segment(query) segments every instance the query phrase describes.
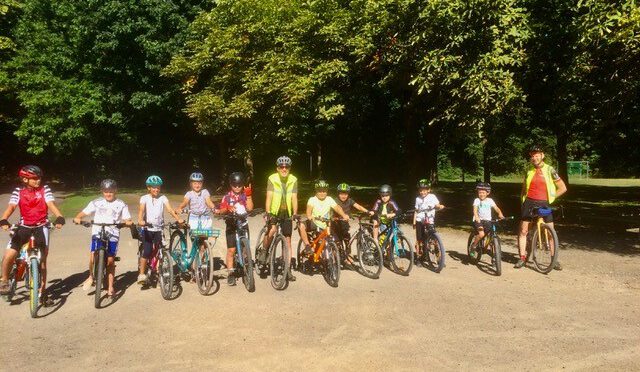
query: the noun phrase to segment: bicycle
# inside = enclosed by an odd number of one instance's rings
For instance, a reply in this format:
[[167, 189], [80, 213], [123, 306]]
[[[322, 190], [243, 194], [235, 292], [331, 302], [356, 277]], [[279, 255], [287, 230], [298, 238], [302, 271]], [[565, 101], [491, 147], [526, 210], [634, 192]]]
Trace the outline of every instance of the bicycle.
[[17, 282], [24, 280], [24, 288], [29, 291], [30, 305], [30, 314], [32, 318], [36, 318], [40, 297], [40, 291], [41, 270], [40, 266], [41, 258], [41, 249], [35, 247], [35, 232], [37, 228], [45, 227], [50, 230], [54, 228], [54, 224], [50, 223], [36, 226], [11, 225], [9, 229], [12, 236], [20, 227], [30, 229], [30, 239], [22, 246], [9, 275], [9, 280], [10, 292], [5, 297], [8, 302], [11, 302], [16, 291], [17, 287]]
[[248, 213], [238, 213], [234, 212], [224, 216], [218, 217], [227, 220], [231, 220], [235, 225], [235, 244], [236, 248], [235, 257], [235, 273], [242, 273], [243, 282], [246, 289], [250, 292], [254, 292], [255, 288], [254, 267], [253, 258], [251, 253], [249, 229], [247, 218], [264, 212], [264, 210], [259, 209], [255, 209]]
[[[536, 229], [532, 231], [530, 229], [527, 235], [527, 252], [530, 252], [529, 259], [533, 261], [538, 271], [544, 274], [548, 274], [557, 265], [559, 250], [559, 242], [557, 234], [554, 228], [548, 224], [544, 222], [544, 217], [552, 215], [554, 208], [548, 208], [536, 207], [532, 209], [532, 214], [536, 224]], [[563, 215], [563, 207], [558, 207]]]
[[[437, 274], [445, 267], [445, 248], [440, 236], [436, 230], [435, 224], [423, 224], [423, 238], [422, 242], [419, 242], [421, 249], [418, 259], [422, 265], [428, 268]], [[417, 210], [418, 213], [423, 212], [429, 212], [433, 211], [437, 212], [443, 209], [429, 208]], [[406, 213], [412, 213], [416, 210], [408, 211]]]
[[[170, 255], [174, 261], [183, 279], [189, 280], [194, 277], [200, 294], [210, 296], [214, 281], [214, 257], [212, 253], [212, 249], [220, 235], [220, 229], [203, 229], [199, 227], [191, 230], [187, 223], [182, 225], [175, 224], [170, 235]], [[188, 229], [191, 242], [191, 250], [187, 250], [187, 241], [186, 237]], [[209, 238], [214, 238], [213, 245], [209, 240]]]
[[[101, 243], [93, 253], [94, 257], [93, 264], [93, 276], [95, 283], [94, 305], [98, 309], [100, 305], [101, 296], [104, 285], [104, 279], [107, 275], [105, 262], [107, 254], [107, 250], [109, 243], [110, 236], [105, 227], [116, 227], [119, 229], [127, 225], [123, 223], [96, 223], [92, 221], [90, 222], [81, 222], [80, 225], [88, 228], [92, 226], [99, 226], [101, 229], [98, 238]], [[118, 257], [114, 257], [114, 261], [118, 261]]]
[[513, 220], [514, 216], [512, 216], [501, 219], [495, 219], [491, 220], [491, 230], [485, 232], [485, 236], [474, 246], [471, 246], [476, 235], [475, 231], [471, 232], [468, 239], [467, 248], [468, 256], [471, 263], [476, 264], [480, 262], [483, 253], [488, 253], [491, 258], [491, 265], [495, 272], [496, 276], [500, 276], [502, 272], [501, 264], [502, 260], [501, 253], [501, 242], [497, 232], [497, 226], [504, 221]]
[[399, 274], [404, 276], [408, 276], [413, 266], [414, 258], [414, 247], [409, 242], [400, 229], [399, 230], [397, 219], [406, 215], [396, 216], [390, 219], [390, 226], [384, 231], [380, 231], [378, 238], [380, 242], [380, 248], [390, 262], [394, 271]]
[[[164, 237], [164, 231], [163, 231], [161, 244], [154, 243], [152, 247], [152, 251], [150, 255], [145, 273], [148, 279], [147, 285], [155, 287], [159, 281], [162, 298], [166, 300], [170, 300], [172, 295], [174, 283], [174, 277], [173, 268], [174, 262], [168, 249]], [[164, 229], [166, 225], [152, 225], [147, 223], [146, 225], [140, 227], [140, 232], [138, 238], [140, 241], [138, 252], [139, 260], [142, 256], [143, 250], [142, 237], [146, 229], [154, 227]], [[179, 223], [173, 223], [167, 226], [171, 229], [179, 228]]]
[[[298, 261], [297, 266], [298, 271], [305, 274], [312, 274], [318, 266], [322, 269], [323, 276], [329, 285], [333, 287], [337, 287], [340, 279], [340, 253], [332, 235], [328, 234], [328, 228], [307, 231], [313, 253], [309, 255], [304, 255], [304, 241], [300, 239], [297, 249], [297, 257]], [[313, 219], [329, 224], [331, 223], [331, 219], [317, 217]], [[293, 219], [299, 222], [303, 222], [304, 218], [299, 217]]]
[[[260, 276], [265, 275], [267, 269], [271, 276], [271, 284], [274, 289], [279, 290], [283, 290], [287, 288], [288, 284], [288, 276], [290, 264], [290, 255], [285, 236], [282, 234], [282, 230], [279, 222], [276, 216], [268, 214], [265, 217], [265, 225], [260, 231], [255, 249], [255, 266]], [[276, 231], [268, 247], [264, 248], [264, 238], [274, 224], [276, 227]]]
[[358, 260], [362, 274], [371, 279], [378, 279], [384, 264], [384, 259], [382, 251], [380, 247], [372, 235], [372, 230], [373, 224], [370, 222], [364, 222], [365, 219], [370, 219], [370, 215], [362, 215], [357, 216], [359, 228], [351, 239], [348, 244], [350, 250], [354, 242], [356, 242]]

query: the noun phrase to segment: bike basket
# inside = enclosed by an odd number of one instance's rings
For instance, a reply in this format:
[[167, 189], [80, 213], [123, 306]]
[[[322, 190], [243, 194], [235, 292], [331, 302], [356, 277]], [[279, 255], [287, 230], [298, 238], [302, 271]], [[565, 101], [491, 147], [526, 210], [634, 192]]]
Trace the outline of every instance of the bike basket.
[[192, 236], [205, 237], [219, 237], [220, 235], [220, 230], [218, 229], [193, 229], [189, 231]]
[[552, 215], [552, 211], [553, 212], [551, 208], [539, 208], [538, 211], [538, 215], [542, 217], [544, 217]]

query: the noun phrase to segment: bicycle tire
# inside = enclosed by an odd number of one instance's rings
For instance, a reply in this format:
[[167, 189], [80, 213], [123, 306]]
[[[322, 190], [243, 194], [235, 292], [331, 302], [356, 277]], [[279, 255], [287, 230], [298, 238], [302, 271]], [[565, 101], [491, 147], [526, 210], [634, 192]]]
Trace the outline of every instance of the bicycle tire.
[[243, 281], [246, 288], [248, 292], [255, 292], [255, 282], [253, 266], [253, 259], [251, 254], [249, 238], [243, 237], [240, 240], [240, 246], [242, 258], [244, 263], [243, 271]]
[[433, 232], [427, 236], [424, 247], [426, 245], [428, 254], [427, 259], [429, 267], [431, 270], [437, 273], [441, 272], [444, 267], [445, 263], [445, 250], [444, 246], [440, 237], [436, 232]]
[[304, 257], [303, 250], [304, 243], [302, 239], [300, 239], [298, 244], [297, 247], [297, 251], [296, 255], [297, 259], [296, 270], [301, 273], [306, 274], [307, 274], [311, 272], [310, 267], [308, 267], [310, 262], [308, 258], [309, 257]]
[[497, 276], [501, 276], [502, 272], [502, 266], [501, 247], [501, 243], [499, 237], [495, 236], [494, 235], [492, 245], [493, 243], [493, 265], [496, 275]]
[[[200, 251], [196, 252], [196, 257], [193, 264], [193, 269], [195, 273], [197, 286], [200, 294], [205, 296], [210, 294], [213, 283], [214, 260], [209, 242], [205, 240], [204, 243], [204, 250], [202, 253], [202, 258]], [[199, 249], [199, 247], [192, 247], [192, 249]]]
[[357, 247], [358, 261], [363, 275], [372, 279], [378, 279], [382, 270], [384, 262], [381, 249], [377, 242], [370, 235], [362, 234], [363, 235], [357, 239]]
[[[559, 248], [558, 239], [556, 231], [547, 224], [546, 223], [541, 225], [541, 230], [550, 233], [554, 243], [554, 248], [548, 246], [548, 239], [542, 239], [544, 247], [538, 247], [538, 229], [534, 230], [532, 241], [532, 251], [533, 261], [538, 271], [545, 274], [551, 272], [557, 263]], [[551, 253], [552, 249], [554, 253]]]
[[286, 241], [283, 235], [277, 234], [272, 241], [270, 251], [270, 265], [271, 284], [274, 289], [279, 290], [284, 290], [288, 285], [288, 275], [290, 262]]
[[333, 287], [338, 287], [340, 276], [340, 253], [338, 247], [335, 242], [331, 241], [327, 241], [324, 248], [323, 255], [323, 275], [328, 284]]
[[[396, 247], [390, 247], [391, 261], [394, 271], [403, 276], [408, 276], [413, 266], [414, 256], [414, 247], [409, 243], [408, 239], [401, 234], [396, 235], [395, 243]], [[394, 240], [390, 240], [389, 245]], [[398, 249], [394, 248], [398, 247]]]
[[187, 247], [187, 242], [185, 234], [180, 230], [175, 230], [171, 233], [168, 253], [172, 256], [174, 263], [178, 265], [182, 272], [180, 265], [181, 259], [183, 252]]
[[10, 273], [9, 278], [9, 293], [3, 296], [4, 298], [7, 302], [11, 302], [15, 293], [17, 285], [17, 283], [16, 285], [17, 280], [16, 277], [15, 278], [17, 270], [15, 262]]
[[104, 277], [105, 257], [105, 253], [104, 249], [98, 249], [96, 253], [97, 253], [97, 258], [94, 254], [94, 277], [95, 283], [94, 302], [94, 306], [96, 309], [100, 308], [100, 303], [103, 286]]
[[265, 251], [264, 244], [264, 237], [267, 232], [267, 226], [264, 226], [258, 235], [258, 240], [256, 241], [256, 245], [254, 249], [254, 255], [255, 255], [254, 259], [255, 269], [259, 275], [265, 274], [268, 268], [269, 256], [265, 255], [266, 259], [265, 262], [259, 261], [259, 255], [264, 249]]
[[37, 258], [31, 258], [30, 263], [30, 271], [29, 275], [30, 287], [30, 313], [32, 318], [36, 318], [39, 302], [39, 295], [40, 278], [39, 263]]
[[172, 297], [174, 282], [174, 262], [169, 250], [162, 250], [161, 254], [162, 256], [158, 268], [158, 276], [162, 298], [169, 301]]
[[[478, 249], [478, 246], [481, 246], [481, 242], [478, 242], [475, 247], [471, 247], [471, 245], [475, 237], [475, 233], [472, 231], [469, 236], [467, 244], [467, 250], [469, 262], [473, 264], [477, 264], [480, 262], [482, 254], [482, 249]], [[475, 257], [473, 257], [472, 253], [475, 253]]]

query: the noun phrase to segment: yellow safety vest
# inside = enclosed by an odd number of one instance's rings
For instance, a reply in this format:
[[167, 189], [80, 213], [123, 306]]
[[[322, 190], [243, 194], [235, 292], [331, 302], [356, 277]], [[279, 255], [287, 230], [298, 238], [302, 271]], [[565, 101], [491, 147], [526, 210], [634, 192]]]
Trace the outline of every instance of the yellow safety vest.
[[[269, 207], [269, 211], [271, 214], [278, 215], [280, 208], [283, 192], [283, 186], [278, 173], [276, 173], [271, 175], [268, 179], [273, 185], [273, 196]], [[287, 208], [289, 216], [293, 215], [292, 208], [292, 192], [297, 180], [296, 176], [289, 175], [286, 182], [284, 189], [286, 192], [286, 200]]]
[[[556, 187], [555, 183], [551, 174], [552, 167], [544, 163], [541, 169], [546, 184], [548, 200], [549, 204], [553, 203], [556, 198]], [[534, 176], [536, 171], [536, 167], [532, 167], [527, 173], [526, 178], [526, 189], [524, 195], [522, 195], [522, 202], [524, 202], [529, 191], [530, 185]]]

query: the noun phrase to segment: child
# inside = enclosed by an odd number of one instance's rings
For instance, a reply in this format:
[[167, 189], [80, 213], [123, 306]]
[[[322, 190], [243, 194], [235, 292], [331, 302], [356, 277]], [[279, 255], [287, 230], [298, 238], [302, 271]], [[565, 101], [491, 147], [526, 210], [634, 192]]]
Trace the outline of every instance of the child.
[[[124, 223], [128, 226], [132, 225], [131, 216], [127, 205], [121, 200], [116, 198], [117, 186], [116, 182], [110, 179], [106, 179], [101, 182], [101, 190], [103, 196], [92, 201], [80, 212], [76, 216], [73, 221], [77, 224], [80, 224], [83, 217], [94, 214], [93, 220], [97, 223]], [[116, 257], [119, 238], [119, 228], [116, 226], [107, 226], [105, 229], [110, 237], [107, 252], [108, 296], [112, 297], [114, 293], [115, 255]], [[89, 276], [82, 286], [83, 290], [88, 291], [94, 284], [93, 272], [94, 258], [94, 252], [102, 243], [99, 237], [101, 227], [93, 225], [92, 230], [92, 235], [90, 249], [89, 272]]]
[[319, 229], [328, 229], [330, 234], [330, 229], [325, 222], [315, 218], [330, 218], [332, 211], [338, 214], [343, 220], [348, 221], [349, 217], [335, 201], [332, 197], [327, 196], [328, 186], [329, 186], [327, 182], [323, 180], [318, 180], [315, 184], [316, 195], [308, 199], [306, 212], [307, 220], [303, 223], [299, 223], [299, 230], [300, 236], [305, 245], [304, 254], [309, 255], [313, 253], [307, 232]]
[[420, 258], [425, 229], [427, 225], [434, 224], [435, 220], [435, 212], [444, 208], [435, 195], [430, 193], [431, 191], [431, 183], [425, 179], [418, 180], [417, 186], [419, 194], [415, 201], [415, 209], [413, 221], [413, 227], [416, 231], [416, 256]]
[[[471, 243], [474, 248], [485, 235], [487, 231], [491, 230], [492, 210], [495, 210], [500, 220], [504, 218], [502, 211], [498, 207], [492, 198], [487, 197], [491, 191], [491, 187], [489, 183], [478, 183], [476, 187], [478, 198], [475, 199], [473, 203], [473, 227], [476, 234], [472, 243]], [[476, 254], [475, 250], [471, 250], [471, 254], [472, 256]]]
[[49, 236], [47, 226], [49, 209], [56, 215], [55, 226], [58, 230], [65, 224], [65, 220], [56, 205], [54, 197], [48, 185], [41, 186], [42, 170], [34, 165], [26, 165], [20, 169], [18, 176], [22, 182], [22, 186], [15, 189], [10, 197], [9, 204], [0, 220], [0, 225], [5, 232], [10, 226], [8, 219], [18, 206], [20, 210], [20, 225], [11, 239], [10, 248], [5, 251], [2, 267], [2, 276], [0, 280], [0, 294], [4, 295], [10, 292], [8, 278], [15, 260], [22, 246], [29, 241], [32, 231], [29, 227], [35, 227], [35, 246], [41, 250], [41, 257], [40, 264], [41, 270], [40, 301], [45, 307], [53, 305], [53, 301], [46, 293], [45, 289], [46, 283], [46, 263], [48, 252], [48, 240]]
[[139, 225], [143, 227], [150, 223], [153, 226], [144, 229], [142, 236], [143, 251], [139, 267], [138, 284], [143, 285], [147, 282], [146, 269], [147, 263], [153, 248], [153, 244], [162, 244], [162, 227], [164, 223], [164, 208], [180, 223], [184, 223], [170, 205], [168, 200], [164, 195], [160, 195], [161, 187], [163, 183], [162, 179], [156, 175], [152, 175], [147, 178], [146, 183], [147, 189], [149, 193], [141, 197], [139, 206], [138, 217]]
[[[337, 203], [346, 215], [350, 217], [352, 208], [362, 212], [368, 212], [368, 210], [353, 200], [350, 196], [350, 187], [347, 183], [342, 183], [337, 186], [338, 198]], [[345, 251], [345, 262], [351, 265], [353, 264], [353, 260], [350, 255], [348, 244], [350, 240], [349, 228], [350, 228], [348, 221], [340, 220], [334, 220], [331, 225], [331, 229], [337, 240], [342, 241]]]
[[[245, 214], [253, 209], [252, 190], [251, 186], [245, 187], [244, 177], [242, 173], [238, 172], [234, 172], [229, 177], [229, 184], [231, 189], [223, 198], [221, 202], [220, 209], [220, 213], [232, 213]], [[234, 261], [236, 250], [236, 244], [235, 235], [237, 226], [233, 219], [226, 219], [226, 236], [227, 250], [226, 263], [228, 272], [227, 281], [228, 285], [232, 286], [236, 285], [236, 279], [234, 273]]]
[[191, 190], [186, 193], [183, 200], [176, 210], [176, 214], [183, 213], [183, 209], [188, 203], [189, 207], [189, 214], [188, 223], [191, 230], [210, 230], [212, 227], [211, 211], [215, 211], [215, 206], [211, 199], [210, 194], [207, 189], [203, 189], [203, 174], [195, 172], [190, 175], [190, 186]]
[[380, 232], [384, 233], [388, 228], [389, 223], [396, 215], [400, 213], [400, 209], [395, 201], [391, 200], [392, 190], [391, 186], [384, 184], [379, 189], [379, 194], [380, 198], [375, 202], [373, 209], [369, 212], [373, 217], [374, 228], [373, 231], [374, 239], [378, 241]]

